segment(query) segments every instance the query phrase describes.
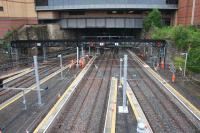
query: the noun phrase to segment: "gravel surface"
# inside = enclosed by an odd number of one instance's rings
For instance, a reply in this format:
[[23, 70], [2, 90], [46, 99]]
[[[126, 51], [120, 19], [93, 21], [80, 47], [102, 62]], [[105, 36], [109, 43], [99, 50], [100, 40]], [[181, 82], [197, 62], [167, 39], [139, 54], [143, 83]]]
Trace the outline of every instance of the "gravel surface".
[[77, 89], [73, 96], [68, 103], [63, 109], [60, 115], [54, 123], [54, 124], [49, 131], [50, 132], [55, 132], [57, 133], [62, 132], [85, 133], [99, 133], [103, 132], [104, 121], [105, 111], [106, 113], [105, 107], [107, 103], [107, 95], [109, 90], [109, 86], [112, 63], [108, 59], [113, 56], [109, 54], [107, 52], [105, 55], [101, 55], [100, 59], [96, 59], [95, 64], [91, 70], [81, 83]]
[[37, 104], [37, 95], [35, 91], [31, 92], [30, 93], [26, 95], [27, 105], [27, 110], [23, 110], [24, 106], [22, 103], [23, 98], [21, 98], [7, 107], [1, 111], [0, 112], [0, 127], [2, 127], [4, 132], [9, 133], [22, 133], [26, 131], [27, 130], [31, 132], [38, 124], [48, 112], [48, 111], [55, 103], [58, 99], [58, 95], [63, 93], [72, 80], [76, 77], [75, 76], [79, 70], [80, 69], [71, 69], [68, 71], [64, 71], [65, 79], [63, 80], [60, 79], [60, 75], [59, 74], [42, 85], [41, 88], [44, 88], [48, 86], [48, 90], [44, 91], [42, 91], [42, 100], [43, 104], [40, 108]]
[[[8, 87], [21, 88], [27, 88], [34, 84], [35, 84], [35, 75], [34, 71], [31, 72], [23, 76], [9, 82], [4, 85], [4, 87]], [[39, 69], [39, 76], [40, 80], [51, 74], [56, 71], [60, 69], [58, 60], [54, 60], [56, 61], [52, 61], [51, 64], [44, 66]], [[0, 90], [0, 104], [7, 100], [15, 95], [21, 91], [17, 90]], [[64, 64], [63, 65], [69, 64], [69, 60], [72, 58], [68, 58], [63, 60]]]
[[168, 70], [164, 70], [160, 69], [159, 71], [158, 69], [159, 74], [165, 79], [179, 92], [194, 105], [199, 109], [200, 109], [200, 85], [191, 80], [186, 77], [185, 78], [181, 75], [176, 75], [176, 79], [175, 83], [172, 83], [171, 80], [172, 73]]

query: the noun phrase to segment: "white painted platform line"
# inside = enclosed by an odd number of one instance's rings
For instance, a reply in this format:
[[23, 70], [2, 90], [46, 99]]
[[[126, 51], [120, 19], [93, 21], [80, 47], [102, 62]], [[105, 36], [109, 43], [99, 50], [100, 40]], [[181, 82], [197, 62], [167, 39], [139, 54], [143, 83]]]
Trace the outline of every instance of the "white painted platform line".
[[128, 83], [127, 84], [127, 89], [126, 93], [130, 104], [136, 118], [137, 122], [137, 123], [142, 122], [143, 122], [146, 127], [146, 133], [153, 133], [153, 132], [152, 128], [151, 128], [149, 123], [139, 103], [135, 96], [134, 92], [133, 92]]
[[111, 82], [109, 97], [108, 102], [106, 117], [104, 128], [104, 133], [115, 133], [116, 121], [116, 112], [117, 96], [117, 78], [112, 77]]
[[[13, 103], [17, 100], [23, 96], [23, 92], [21, 92], [17, 94], [11, 98], [1, 104], [0, 105], [0, 111], [7, 107], [8, 106]], [[61, 69], [59, 69], [59, 70], [42, 79], [41, 81], [40, 79], [40, 85], [41, 85], [46, 82], [50, 79], [52, 78], [61, 72]], [[29, 93], [31, 90], [35, 90], [36, 88], [36, 84], [34, 84], [28, 88], [26, 88], [28, 89], [24, 91], [25, 94]], [[69, 68], [70, 65], [66, 65], [62, 70], [64, 70], [68, 68]]]
[[85, 75], [92, 65], [96, 57], [93, 57], [88, 63], [85, 67], [79, 74], [77, 77], [66, 90], [59, 100], [56, 103], [53, 107], [45, 117], [34, 131], [34, 133], [45, 133], [48, 129], [52, 123], [63, 107], [73, 94], [75, 91], [78, 85], [81, 81]]
[[183, 96], [174, 88], [162, 78], [159, 74], [154, 71], [149, 67], [143, 67], [146, 63], [144, 62], [132, 52], [129, 49], [128, 51], [135, 60], [140, 66], [144, 68], [145, 72], [149, 75], [150, 73], [151, 77], [152, 77], [158, 81], [159, 81], [159, 83], [163, 85], [168, 91], [169, 92], [186, 108], [199, 122], [200, 120], [200, 110], [198, 109], [189, 101]]

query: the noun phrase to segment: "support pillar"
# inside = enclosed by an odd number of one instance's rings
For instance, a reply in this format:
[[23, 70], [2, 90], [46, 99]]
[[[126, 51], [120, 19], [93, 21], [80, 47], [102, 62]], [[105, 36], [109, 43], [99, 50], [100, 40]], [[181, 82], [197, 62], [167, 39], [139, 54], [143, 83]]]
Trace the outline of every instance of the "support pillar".
[[123, 87], [122, 86], [122, 64], [123, 60], [124, 59], [120, 58], [120, 81], [119, 79], [120, 83], [119, 88]]
[[126, 101], [127, 102], [126, 92], [127, 86], [127, 70], [128, 56], [126, 55], [124, 55], [124, 70], [123, 85], [123, 104], [121, 107], [120, 105], [118, 111], [119, 109], [119, 113], [128, 113], [128, 109], [127, 105]]
[[89, 45], [89, 56], [91, 53], [91, 49]]
[[84, 51], [83, 44], [81, 48], [82, 53], [82, 57], [84, 57]]
[[78, 68], [79, 64], [79, 47], [77, 47], [77, 63], [76, 65]]
[[43, 61], [46, 61], [46, 47], [44, 45], [43, 50]]
[[36, 80], [37, 93], [38, 99], [38, 105], [41, 106], [42, 105], [41, 98], [40, 85], [39, 79], [38, 66], [37, 56], [33, 56], [34, 60], [34, 65]]
[[64, 79], [63, 75], [63, 71], [62, 68], [63, 70], [63, 65], [62, 56], [60, 53], [58, 56], [60, 59], [60, 65], [61, 75], [61, 79]]
[[127, 108], [126, 101], [126, 95], [127, 81], [127, 59], [128, 59], [127, 55], [124, 55], [124, 73], [123, 86], [123, 109], [125, 110]]

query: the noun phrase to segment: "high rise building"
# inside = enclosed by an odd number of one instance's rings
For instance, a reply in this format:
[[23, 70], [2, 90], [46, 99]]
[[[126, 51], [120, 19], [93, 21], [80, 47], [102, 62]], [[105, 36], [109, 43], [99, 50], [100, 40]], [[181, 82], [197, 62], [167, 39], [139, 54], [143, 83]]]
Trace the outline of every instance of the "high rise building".
[[35, 9], [35, 5], [34, 0], [0, 0], [0, 38], [3, 38], [8, 30], [10, 30], [18, 28], [24, 25], [25, 24], [36, 24], [37, 22], [37, 15]]

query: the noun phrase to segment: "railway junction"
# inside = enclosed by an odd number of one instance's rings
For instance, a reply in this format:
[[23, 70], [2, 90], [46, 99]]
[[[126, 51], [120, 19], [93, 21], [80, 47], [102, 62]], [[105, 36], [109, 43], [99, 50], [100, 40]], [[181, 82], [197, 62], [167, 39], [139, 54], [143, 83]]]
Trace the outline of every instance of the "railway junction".
[[0, 133], [200, 133], [200, 38], [200, 18], [199, 11], [200, 0], [79, 0], [0, 0]]
[[[195, 104], [199, 97], [187, 98], [186, 93], [179, 92], [179, 90], [173, 86], [173, 82], [167, 80], [157, 72], [158, 66], [152, 65], [158, 62], [148, 64], [146, 57], [161, 50], [159, 60], [161, 70], [162, 62], [166, 63], [165, 57], [166, 55], [167, 43], [163, 40], [140, 40], [127, 38], [125, 39], [102, 39], [104, 40], [96, 39], [90, 40], [88, 39], [78, 40], [24, 41], [12, 41], [12, 47], [19, 50], [23, 47], [28, 48], [37, 47], [35, 48], [55, 47], [64, 44], [72, 49], [62, 51], [55, 56], [45, 55], [45, 52], [41, 57], [34, 56], [29, 64], [24, 68], [19, 68], [13, 72], [6, 72], [1, 75], [0, 107], [0, 126], [3, 133], [24, 133], [42, 133], [46, 132], [51, 133], [61, 133], [65, 132], [76, 133], [131, 133], [135, 132], [146, 133], [175, 132], [194, 133], [200, 131], [200, 113], [198, 104]], [[167, 70], [168, 68], [165, 64], [163, 69]]]

